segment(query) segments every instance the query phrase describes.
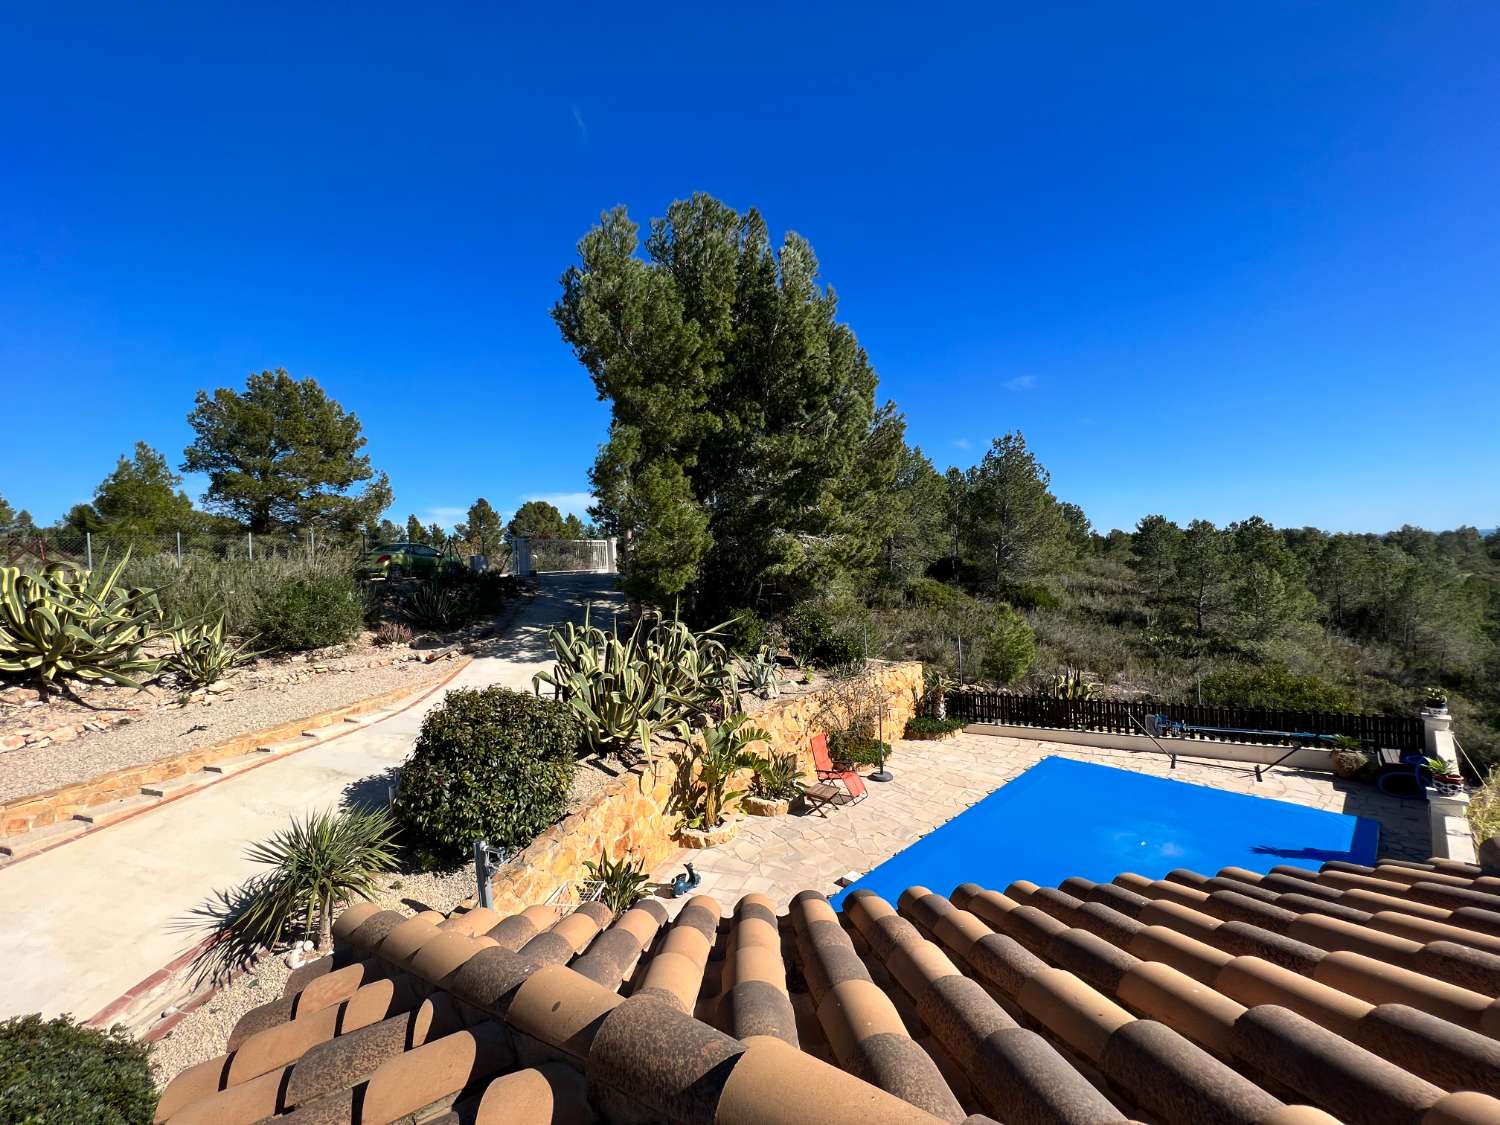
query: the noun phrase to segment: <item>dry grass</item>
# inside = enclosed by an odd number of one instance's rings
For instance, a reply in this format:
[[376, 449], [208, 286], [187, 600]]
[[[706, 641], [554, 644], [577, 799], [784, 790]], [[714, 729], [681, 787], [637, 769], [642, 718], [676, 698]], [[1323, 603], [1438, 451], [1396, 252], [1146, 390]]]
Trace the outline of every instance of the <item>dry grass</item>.
[[1477, 843], [1482, 843], [1500, 833], [1500, 766], [1492, 767], [1482, 785], [1472, 793], [1468, 811], [1469, 822]]

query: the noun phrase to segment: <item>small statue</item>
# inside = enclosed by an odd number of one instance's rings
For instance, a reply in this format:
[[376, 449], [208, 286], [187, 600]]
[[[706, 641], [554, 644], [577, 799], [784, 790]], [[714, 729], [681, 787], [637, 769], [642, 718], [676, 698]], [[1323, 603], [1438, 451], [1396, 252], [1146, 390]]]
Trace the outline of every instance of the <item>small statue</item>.
[[672, 891], [674, 897], [681, 897], [701, 883], [701, 876], [696, 872], [692, 863], [688, 861], [685, 865], [686, 870], [675, 877], [671, 884]]

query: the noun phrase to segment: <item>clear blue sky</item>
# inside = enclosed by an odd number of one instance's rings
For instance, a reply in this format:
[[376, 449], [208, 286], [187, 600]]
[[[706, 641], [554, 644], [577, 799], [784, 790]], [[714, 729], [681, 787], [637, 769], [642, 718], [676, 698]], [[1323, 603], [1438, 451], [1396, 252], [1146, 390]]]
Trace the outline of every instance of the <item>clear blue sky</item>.
[[941, 466], [972, 463], [992, 436], [1020, 427], [1053, 474], [1055, 488], [1107, 530], [1151, 512], [1351, 529], [1496, 523], [1500, 508], [1500, 6], [1493, 3], [1123, 4], [844, 7], [803, 2], [783, 7], [522, 5], [10, 5], [0, 52], [0, 365], [7, 389], [0, 494], [47, 522], [83, 498], [137, 438], [180, 458], [194, 392], [279, 366], [318, 379], [364, 422], [374, 463], [392, 476], [396, 508], [448, 523], [478, 494], [508, 513], [526, 496], [581, 496], [608, 414], [547, 316], [576, 241], [603, 209], [623, 201], [641, 221], [698, 189], [806, 235], [913, 436]]

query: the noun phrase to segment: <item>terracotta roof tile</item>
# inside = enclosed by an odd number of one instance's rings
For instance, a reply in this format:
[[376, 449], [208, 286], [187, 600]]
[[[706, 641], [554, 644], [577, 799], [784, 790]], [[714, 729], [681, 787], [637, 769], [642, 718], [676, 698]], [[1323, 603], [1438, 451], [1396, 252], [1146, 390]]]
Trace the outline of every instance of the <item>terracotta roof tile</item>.
[[763, 896], [747, 895], [726, 918], [714, 899], [692, 899], [670, 924], [660, 902], [643, 902], [616, 919], [597, 903], [566, 913], [540, 906], [506, 918], [484, 909], [409, 917], [359, 904], [335, 922], [335, 953], [293, 973], [285, 995], [246, 1014], [231, 1033], [227, 1053], [182, 1073], [164, 1091], [156, 1120], [183, 1123], [539, 1122], [650, 1121], [735, 1125], [973, 1122], [1163, 1123], [1495, 1125], [1500, 1115], [1500, 882], [1464, 865], [1384, 862], [1256, 873], [1173, 871], [1161, 880], [1125, 873], [1109, 884], [1074, 877], [1055, 889], [1020, 881], [1001, 891], [964, 883], [949, 898], [915, 886], [894, 903], [857, 891], [837, 913], [819, 892], [800, 893], [781, 917]]

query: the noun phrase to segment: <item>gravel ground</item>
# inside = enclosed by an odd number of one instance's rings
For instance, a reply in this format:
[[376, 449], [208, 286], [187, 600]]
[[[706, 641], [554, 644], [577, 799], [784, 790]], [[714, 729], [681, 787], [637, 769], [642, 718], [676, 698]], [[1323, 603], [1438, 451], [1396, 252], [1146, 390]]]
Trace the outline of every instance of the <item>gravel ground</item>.
[[451, 661], [439, 661], [431, 665], [418, 662], [328, 672], [296, 684], [265, 685], [227, 699], [154, 712], [128, 724], [69, 743], [25, 748], [0, 756], [0, 800], [38, 793], [114, 770], [162, 759], [239, 735], [336, 708], [401, 687], [432, 683], [453, 670]]

